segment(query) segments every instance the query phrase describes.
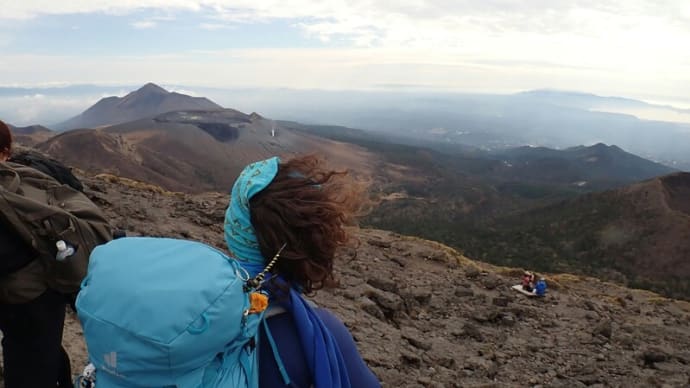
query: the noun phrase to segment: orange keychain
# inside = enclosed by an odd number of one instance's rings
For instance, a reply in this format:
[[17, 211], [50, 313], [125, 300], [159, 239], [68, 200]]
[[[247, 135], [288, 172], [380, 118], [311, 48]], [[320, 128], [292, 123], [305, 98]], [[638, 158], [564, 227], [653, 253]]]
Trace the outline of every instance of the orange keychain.
[[268, 297], [264, 294], [258, 292], [254, 292], [249, 294], [250, 300], [250, 306], [249, 312], [250, 314], [263, 312], [268, 306]]

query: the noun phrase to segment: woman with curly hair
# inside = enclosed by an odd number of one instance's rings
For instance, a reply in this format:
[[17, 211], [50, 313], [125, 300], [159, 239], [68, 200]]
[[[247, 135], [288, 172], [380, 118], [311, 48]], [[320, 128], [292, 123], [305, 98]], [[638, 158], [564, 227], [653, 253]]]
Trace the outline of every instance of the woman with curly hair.
[[333, 272], [334, 257], [337, 249], [351, 241], [350, 228], [367, 205], [362, 196], [364, 187], [355, 183], [348, 173], [326, 169], [322, 160], [315, 156], [300, 156], [284, 162], [276, 157], [248, 165], [235, 182], [225, 220], [225, 236], [230, 252], [252, 276], [262, 271], [276, 253], [280, 252], [278, 261], [272, 266], [267, 283], [271, 294], [266, 329], [261, 332], [259, 352], [259, 387], [379, 387], [380, 383], [361, 358], [351, 335], [343, 323], [328, 310], [311, 305], [302, 296], [320, 289], [337, 285]]

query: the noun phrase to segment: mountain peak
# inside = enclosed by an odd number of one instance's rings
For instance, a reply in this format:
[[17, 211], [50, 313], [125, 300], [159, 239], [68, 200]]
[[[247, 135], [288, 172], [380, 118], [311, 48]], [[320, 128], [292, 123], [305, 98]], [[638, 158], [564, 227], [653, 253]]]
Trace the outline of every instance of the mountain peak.
[[147, 118], [152, 118], [167, 112], [196, 110], [209, 111], [222, 110], [223, 107], [203, 97], [194, 97], [179, 93], [173, 93], [153, 83], [148, 83], [123, 97], [110, 96], [102, 99], [82, 113], [58, 125], [58, 129], [93, 128], [106, 125], [112, 125]]
[[163, 88], [153, 83], [149, 82], [133, 93], [144, 93], [148, 94], [152, 93], [159, 94], [169, 94], [170, 92]]
[[600, 142], [589, 147], [590, 149], [597, 150], [604, 150], [613, 149], [613, 146], [608, 146], [607, 144]]
[[608, 145], [600, 142], [598, 143], [586, 148], [588, 148], [596, 152], [611, 153], [622, 153], [626, 154], [628, 153], [619, 147], [613, 144], [612, 145]]

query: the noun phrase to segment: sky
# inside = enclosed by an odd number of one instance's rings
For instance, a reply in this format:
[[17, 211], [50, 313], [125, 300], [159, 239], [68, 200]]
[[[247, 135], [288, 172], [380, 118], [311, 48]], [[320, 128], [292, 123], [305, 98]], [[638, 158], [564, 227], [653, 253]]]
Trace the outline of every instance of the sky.
[[35, 86], [81, 84], [130, 85], [148, 82], [228, 88], [285, 88], [339, 90], [432, 90], [492, 93], [506, 93], [539, 88], [563, 89], [636, 98], [690, 108], [690, 0], [406, 0], [386, 1], [364, 0], [331, 1], [282, 0], [240, 1], [208, 0], [64, 0], [0, 0], [0, 86]]

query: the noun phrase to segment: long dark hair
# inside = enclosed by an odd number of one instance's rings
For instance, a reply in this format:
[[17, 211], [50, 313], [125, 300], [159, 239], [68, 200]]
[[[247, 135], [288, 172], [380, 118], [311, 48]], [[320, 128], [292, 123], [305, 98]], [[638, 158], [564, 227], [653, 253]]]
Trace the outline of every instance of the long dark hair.
[[0, 153], [10, 156], [12, 148], [12, 144], [13, 140], [11, 132], [8, 126], [4, 122], [0, 120]]
[[279, 170], [276, 176], [268, 186], [250, 200], [251, 221], [256, 233], [262, 255], [268, 258], [272, 257], [282, 245], [286, 244], [275, 269], [287, 281], [300, 287], [307, 293], [326, 287], [336, 286], [337, 282], [333, 273], [333, 262], [337, 248], [356, 240], [351, 237], [351, 228], [357, 225], [356, 221], [367, 209], [368, 203], [363, 194], [366, 187], [364, 183], [355, 181], [347, 171], [337, 171], [326, 168], [324, 160], [316, 155], [307, 155], [294, 158], [279, 165]]

